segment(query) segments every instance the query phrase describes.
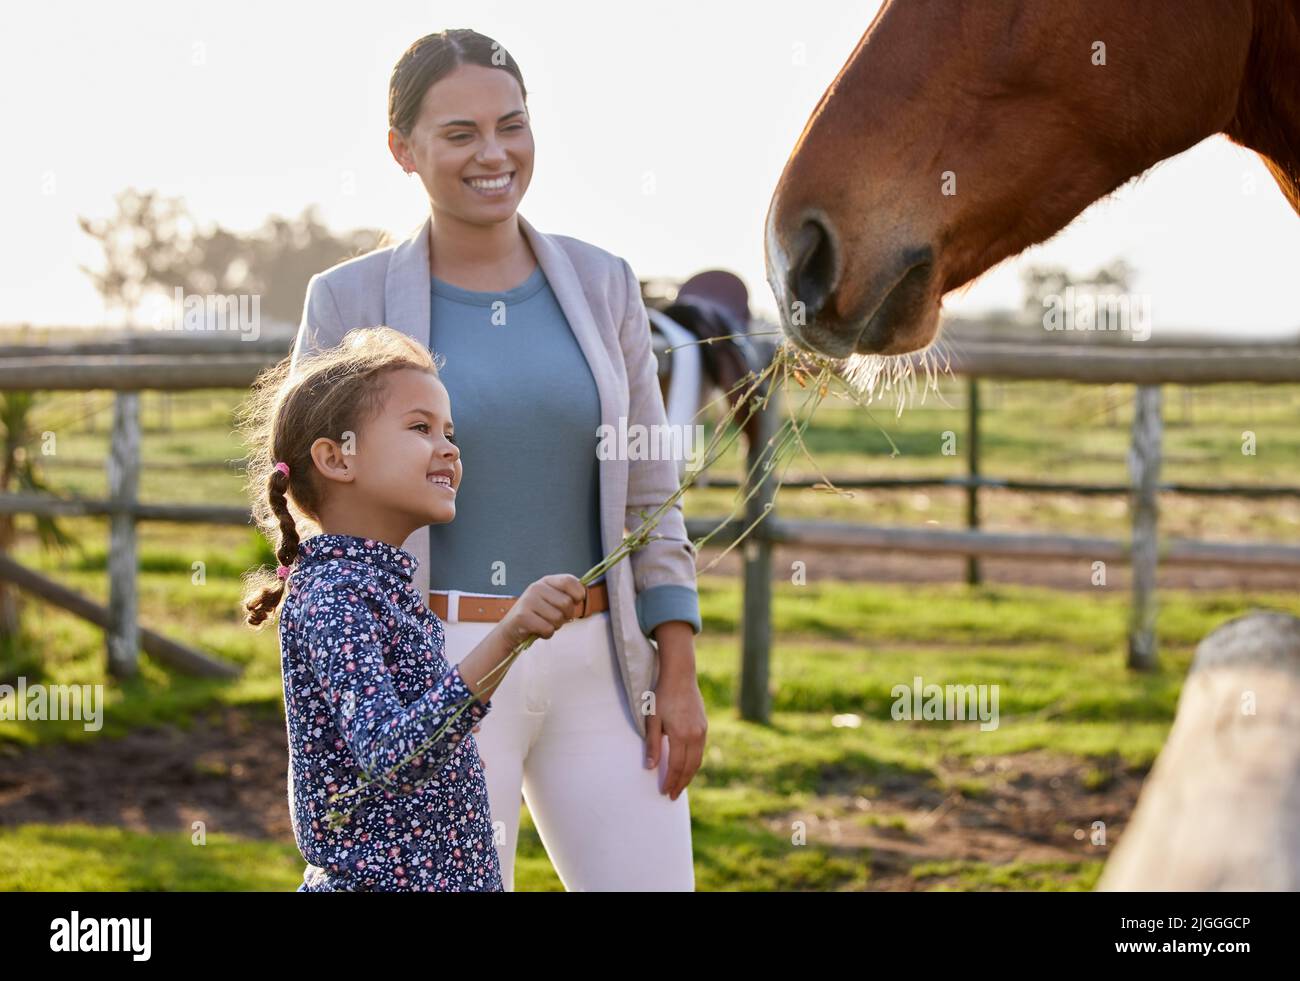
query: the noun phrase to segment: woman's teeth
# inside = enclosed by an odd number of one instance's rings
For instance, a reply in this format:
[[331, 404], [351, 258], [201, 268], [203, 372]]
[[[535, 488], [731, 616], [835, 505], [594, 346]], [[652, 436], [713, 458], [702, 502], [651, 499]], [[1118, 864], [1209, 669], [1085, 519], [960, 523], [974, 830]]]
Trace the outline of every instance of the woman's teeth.
[[473, 178], [465, 179], [465, 183], [478, 192], [483, 194], [496, 195], [505, 192], [512, 184], [514, 173], [490, 179]]
[[443, 475], [434, 475], [429, 478], [430, 482], [440, 486], [451, 488], [451, 479]]

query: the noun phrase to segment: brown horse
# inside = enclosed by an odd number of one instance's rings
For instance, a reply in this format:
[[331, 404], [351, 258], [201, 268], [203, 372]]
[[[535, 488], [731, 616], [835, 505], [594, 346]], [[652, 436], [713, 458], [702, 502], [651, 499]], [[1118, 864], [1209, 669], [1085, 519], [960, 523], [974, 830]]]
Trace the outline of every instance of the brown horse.
[[956, 0], [891, 0], [884, 5], [808, 120], [776, 188], [765, 223], [767, 273], [787, 335], [803, 347], [837, 358], [852, 354], [901, 354], [922, 349], [936, 337], [941, 298], [1005, 259], [1053, 235], [1087, 207], [1155, 164], [1218, 132], [1259, 153], [1291, 205], [1300, 213], [1300, 0], [1106, 0], [971, 2]]

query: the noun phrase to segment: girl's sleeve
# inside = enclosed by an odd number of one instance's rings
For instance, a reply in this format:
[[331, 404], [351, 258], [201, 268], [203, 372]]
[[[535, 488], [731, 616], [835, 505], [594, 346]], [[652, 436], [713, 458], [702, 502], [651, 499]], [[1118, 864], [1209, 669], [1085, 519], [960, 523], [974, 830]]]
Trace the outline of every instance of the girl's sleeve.
[[[302, 641], [307, 660], [331, 710], [334, 723], [362, 771], [394, 794], [411, 794], [421, 782], [439, 774], [473, 726], [490, 710], [491, 704], [477, 700], [454, 665], [426, 693], [408, 704], [403, 703], [391, 680], [384, 661], [381, 637], [386, 633], [379, 614], [364, 600], [365, 585], [342, 582], [321, 588], [303, 610]], [[425, 744], [430, 743], [420, 754], [403, 763]]]

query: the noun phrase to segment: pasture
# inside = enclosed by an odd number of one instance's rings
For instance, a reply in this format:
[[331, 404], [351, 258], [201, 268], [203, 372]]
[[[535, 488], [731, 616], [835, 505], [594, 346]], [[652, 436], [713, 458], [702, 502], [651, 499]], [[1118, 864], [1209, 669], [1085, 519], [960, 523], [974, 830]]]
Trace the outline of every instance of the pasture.
[[[965, 586], [959, 560], [918, 560], [868, 553], [850, 558], [784, 548], [774, 562], [772, 725], [741, 722], [735, 712], [741, 599], [733, 555], [699, 579], [705, 632], [697, 639], [699, 675], [711, 722], [704, 765], [689, 788], [699, 890], [1091, 889], [1168, 731], [1193, 648], [1215, 626], [1254, 607], [1300, 613], [1300, 601], [1277, 573], [1161, 573], [1158, 671], [1134, 675], [1125, 666], [1127, 575], [1114, 568], [1104, 587], [1091, 584], [1087, 564], [987, 563], [989, 585]], [[20, 641], [0, 653], [0, 679], [107, 685], [104, 726], [90, 733], [74, 722], [0, 723], [0, 889], [291, 890], [302, 877], [285, 799], [286, 754], [280, 672], [274, 629], [252, 633], [238, 617], [241, 573], [272, 558], [267, 544], [246, 528], [142, 522], [139, 529], [141, 622], [243, 666], [234, 682], [189, 679], [143, 658], [138, 679], [107, 683], [102, 632], [71, 616], [25, 599]], [[982, 418], [983, 468], [988, 475], [1124, 483], [1131, 388], [1007, 382], [990, 387]], [[1163, 480], [1195, 483], [1286, 484], [1300, 455], [1300, 386], [1167, 387]], [[951, 378], [896, 417], [891, 402], [872, 412], [834, 402], [821, 407], [807, 438], [818, 467], [830, 476], [959, 476], [963, 459], [942, 452], [942, 433], [964, 427], [962, 383]], [[144, 458], [140, 496], [146, 502], [242, 504], [232, 415], [242, 392], [167, 396], [143, 394]], [[40, 461], [46, 478], [63, 493], [102, 496], [111, 392], [41, 397], [33, 428], [60, 430], [58, 454]], [[1161, 497], [1162, 536], [1285, 543], [1300, 540], [1300, 499]], [[777, 496], [781, 515], [907, 526], [961, 527], [964, 497], [959, 489], [855, 491], [852, 498], [788, 488]], [[988, 492], [982, 494], [985, 529], [1128, 536], [1124, 498]], [[82, 517], [59, 522], [81, 547], [63, 555], [43, 551], [24, 518], [13, 556], [100, 601], [107, 597], [107, 523]], [[895, 721], [892, 690], [918, 676], [927, 683], [999, 685], [1000, 725], [986, 732], [973, 722]], [[561, 889], [532, 825], [524, 818], [516, 885], [519, 890]], [[723, 516], [732, 492], [701, 486], [686, 496], [687, 517]], [[795, 461], [786, 476], [816, 476], [806, 461]], [[1256, 454], [1241, 453], [1244, 430], [1256, 433]], [[716, 473], [739, 476], [739, 453]], [[806, 563], [806, 581], [791, 580], [793, 561]], [[207, 844], [194, 845], [195, 822], [202, 822]]]

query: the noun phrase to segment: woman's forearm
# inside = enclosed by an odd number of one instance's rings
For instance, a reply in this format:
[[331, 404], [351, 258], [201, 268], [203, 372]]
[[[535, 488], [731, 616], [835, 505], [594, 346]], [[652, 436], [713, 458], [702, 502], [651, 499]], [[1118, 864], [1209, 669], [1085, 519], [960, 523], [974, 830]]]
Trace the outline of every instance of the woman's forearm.
[[695, 669], [694, 633], [691, 623], [680, 620], [672, 620], [659, 624], [654, 630], [655, 639], [659, 651], [661, 671], [676, 672], [682, 670], [689, 671], [693, 676]]

